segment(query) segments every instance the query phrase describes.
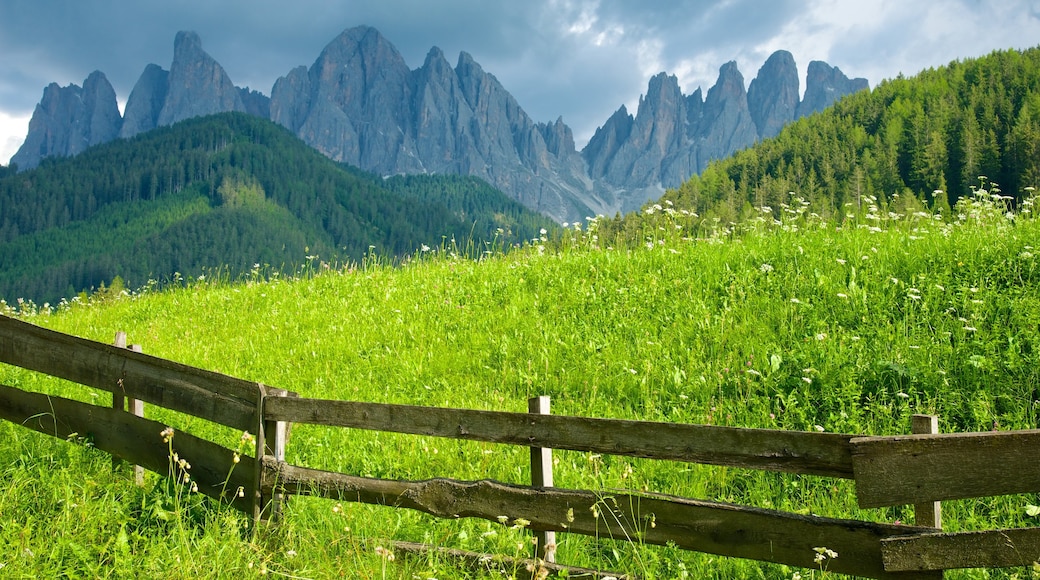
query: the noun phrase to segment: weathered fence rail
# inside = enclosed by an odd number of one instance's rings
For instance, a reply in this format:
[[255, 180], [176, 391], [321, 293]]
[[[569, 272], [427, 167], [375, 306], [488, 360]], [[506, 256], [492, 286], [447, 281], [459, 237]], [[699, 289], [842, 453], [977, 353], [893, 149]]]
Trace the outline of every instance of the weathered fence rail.
[[[663, 495], [552, 488], [551, 474], [536, 475], [531, 487], [490, 481], [467, 482], [444, 479], [405, 481], [367, 478], [291, 465], [283, 460], [288, 423], [305, 423], [517, 445], [532, 448], [532, 472], [551, 464], [549, 449], [560, 449], [854, 479], [861, 507], [915, 504], [917, 510], [929, 510], [937, 500], [1040, 491], [1040, 468], [1032, 458], [1040, 431], [880, 437], [675, 424], [549, 415], [539, 403], [528, 414], [296, 398], [293, 393], [33, 326], [22, 321], [0, 315], [0, 361], [199, 417], [257, 435], [253, 458], [178, 430], [171, 446], [183, 457], [191, 457], [192, 476], [202, 493], [221, 499], [257, 518], [271, 514], [285, 495], [310, 495], [418, 510], [438, 517], [525, 520], [539, 533], [562, 532], [677, 546], [688, 550], [815, 568], [813, 547], [826, 546], [841, 556], [828, 562], [828, 570], [872, 578], [942, 578], [942, 569], [1028, 565], [1040, 558], [1040, 528], [949, 533], [939, 531], [937, 514], [924, 518], [936, 527], [921, 527], [828, 518]], [[89, 436], [96, 447], [163, 475], [171, 472], [170, 447], [158, 435], [165, 425], [122, 410], [0, 386], [0, 418], [58, 437]], [[993, 465], [1000, 465], [1000, 477], [994, 477]]]
[[828, 433], [800, 432], [535, 414], [299, 398], [295, 399], [268, 399], [264, 416], [280, 421], [432, 436], [456, 439], [699, 463], [846, 478], [854, 477], [850, 441], [855, 436]]

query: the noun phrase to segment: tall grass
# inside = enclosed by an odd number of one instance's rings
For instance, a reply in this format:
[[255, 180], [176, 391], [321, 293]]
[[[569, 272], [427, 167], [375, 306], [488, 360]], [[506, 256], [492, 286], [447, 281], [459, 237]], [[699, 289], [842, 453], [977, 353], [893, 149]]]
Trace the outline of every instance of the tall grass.
[[[838, 224], [816, 218], [796, 199], [782, 212], [739, 226], [721, 225], [693, 236], [678, 212], [663, 214], [640, 248], [621, 248], [597, 237], [596, 221], [568, 228], [560, 240], [535, 240], [527, 249], [466, 260], [446, 249], [424, 252], [395, 268], [374, 258], [349, 268], [319, 268], [300, 278], [207, 279], [179, 287], [52, 309], [13, 305], [5, 307], [43, 326], [106, 342], [121, 329], [147, 353], [296, 391], [302, 396], [523, 412], [528, 396], [551, 395], [555, 414], [883, 435], [909, 433], [912, 413], [937, 413], [942, 431], [1036, 428], [1040, 380], [1040, 228], [1028, 205], [1009, 215], [995, 191], [982, 190], [948, 222], [926, 214], [900, 216], [873, 207]], [[241, 518], [224, 509], [187, 509], [165, 521], [153, 508], [169, 490], [157, 483], [137, 490], [90, 447], [57, 441], [2, 424], [0, 542], [13, 547], [0, 557], [0, 573], [18, 576], [237, 576], [264, 572], [295, 577], [470, 577], [435, 558], [389, 561], [386, 540], [401, 539], [520, 556], [529, 552], [526, 533], [493, 523], [439, 520], [404, 511], [295, 497], [280, 528], [246, 531]], [[909, 509], [859, 510], [850, 482], [558, 451], [555, 480], [561, 488], [644, 490], [807, 513], [882, 521], [907, 521]], [[527, 483], [527, 450], [488, 444], [298, 425], [288, 449], [289, 462], [367, 476], [412, 479], [436, 476]], [[793, 569], [616, 541], [560, 535], [559, 561], [662, 578], [792, 577]], [[1033, 496], [944, 503], [944, 524], [949, 531], [1034, 524], [1024, 509]], [[4, 366], [0, 383], [94, 401], [101, 395]], [[189, 421], [185, 428], [234, 447], [238, 435]], [[967, 571], [949, 577], [1008, 577], [1025, 572]]]

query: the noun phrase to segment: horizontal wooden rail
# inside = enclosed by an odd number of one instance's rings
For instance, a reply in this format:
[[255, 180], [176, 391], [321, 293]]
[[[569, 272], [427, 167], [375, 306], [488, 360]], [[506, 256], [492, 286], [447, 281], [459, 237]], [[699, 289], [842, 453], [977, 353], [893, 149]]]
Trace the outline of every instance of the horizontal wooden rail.
[[[77, 436], [85, 438], [95, 447], [162, 475], [170, 475], [170, 447], [161, 434], [166, 428], [163, 424], [110, 408], [92, 405], [58, 397], [23, 391], [13, 387], [0, 385], [0, 418], [61, 439]], [[234, 452], [216, 444], [180, 431], [174, 433], [172, 443], [173, 451], [190, 463], [189, 475], [196, 483], [200, 493], [228, 502], [244, 512], [251, 508], [255, 459], [241, 455], [238, 465], [234, 461]], [[243, 493], [238, 495], [239, 486]]]
[[1040, 560], [1040, 528], [1025, 528], [954, 533], [933, 533], [882, 540], [882, 553], [886, 569], [893, 570], [917, 571], [962, 568], [1028, 566]]
[[1036, 492], [1040, 491], [1040, 462], [1032, 460], [1026, 450], [1040, 448], [1040, 430], [918, 435], [853, 438], [851, 443], [858, 502], [861, 507], [878, 507], [911, 504], [933, 501]]
[[471, 517], [516, 524], [518, 519], [526, 520], [533, 530], [551, 530], [661, 545], [669, 544], [689, 550], [817, 569], [815, 547], [826, 547], [839, 554], [825, 564], [828, 570], [874, 578], [940, 578], [934, 573], [890, 573], [883, 568], [880, 543], [885, 538], [931, 531], [925, 528], [834, 519], [672, 497], [630, 495], [550, 488], [542, 490], [487, 481], [467, 482], [439, 479], [414, 482], [365, 478], [295, 466], [264, 457], [262, 489], [269, 490], [417, 510], [443, 518]]
[[853, 471], [849, 442], [853, 435], [756, 429], [517, 413], [312, 399], [268, 398], [265, 407], [266, 420], [354, 428], [488, 442], [730, 466], [851, 479]]
[[136, 352], [42, 328], [10, 317], [0, 315], [0, 361], [88, 386], [122, 394], [129, 397], [242, 430], [254, 431], [260, 386], [255, 383]]
[[574, 580], [635, 580], [635, 577], [617, 572], [608, 572], [572, 566], [566, 566], [535, 559], [519, 559], [501, 555], [494, 555], [463, 550], [432, 546], [418, 543], [402, 541], [389, 542], [395, 551], [408, 555], [416, 555], [422, 557], [424, 562], [428, 561], [431, 554], [435, 554], [440, 560], [447, 560], [457, 565], [462, 565], [476, 572], [500, 572], [504, 576], [510, 572], [517, 571], [521, 580], [530, 580], [542, 579], [548, 576], [563, 577]]

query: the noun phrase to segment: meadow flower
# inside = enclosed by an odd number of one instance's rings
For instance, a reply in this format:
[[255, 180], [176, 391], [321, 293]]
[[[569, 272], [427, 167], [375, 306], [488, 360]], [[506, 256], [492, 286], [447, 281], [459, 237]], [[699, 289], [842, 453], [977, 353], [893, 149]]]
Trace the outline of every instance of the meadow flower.
[[820, 563], [828, 559], [834, 559], [838, 557], [837, 552], [825, 547], [816, 547], [813, 549], [816, 553], [814, 560], [815, 562]]

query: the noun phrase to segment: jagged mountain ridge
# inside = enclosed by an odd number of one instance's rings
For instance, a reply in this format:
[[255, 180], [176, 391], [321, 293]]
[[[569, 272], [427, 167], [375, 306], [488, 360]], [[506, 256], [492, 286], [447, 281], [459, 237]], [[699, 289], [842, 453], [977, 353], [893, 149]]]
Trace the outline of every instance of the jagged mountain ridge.
[[48, 86], [33, 116], [25, 143], [11, 161], [24, 170], [36, 166], [44, 157], [75, 155], [90, 145], [133, 135], [192, 117], [227, 111], [242, 111], [277, 122], [332, 159], [380, 174], [451, 173], [479, 176], [522, 203], [559, 221], [577, 221], [588, 215], [627, 212], [699, 172], [711, 162], [777, 133], [784, 124], [823, 108], [848, 93], [867, 88], [866, 79], [849, 80], [840, 70], [820, 62], [810, 63], [804, 101], [798, 101], [799, 85], [793, 55], [779, 50], [763, 66], [747, 91], [735, 62], [726, 63], [704, 99], [700, 89], [683, 96], [676, 77], [662, 73], [652, 78], [634, 116], [623, 106], [608, 119], [579, 153], [571, 130], [560, 118], [551, 123], [534, 122], [501, 83], [464, 51], [453, 68], [439, 48], [431, 48], [421, 68], [410, 70], [398, 50], [374, 28], [363, 26], [348, 29], [331, 41], [310, 67], [299, 66], [276, 81], [269, 96], [234, 85], [220, 64], [202, 49], [201, 39], [193, 32], [178, 32], [170, 71], [149, 63], [131, 92], [122, 119], [119, 115], [114, 92], [102, 73], [94, 71], [82, 88]]

